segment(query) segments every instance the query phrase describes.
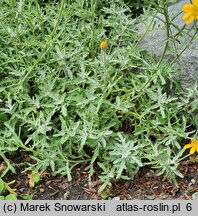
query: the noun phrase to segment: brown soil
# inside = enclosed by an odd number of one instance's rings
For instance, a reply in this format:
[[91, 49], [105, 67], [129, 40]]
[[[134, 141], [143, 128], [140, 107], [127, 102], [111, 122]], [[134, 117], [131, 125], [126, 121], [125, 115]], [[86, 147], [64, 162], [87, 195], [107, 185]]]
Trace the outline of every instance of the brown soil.
[[96, 172], [92, 178], [89, 177], [88, 173], [84, 171], [84, 167], [82, 166], [75, 169], [72, 174], [72, 182], [68, 182], [67, 177], [58, 176], [54, 176], [50, 170], [46, 170], [41, 176], [41, 181], [33, 187], [30, 187], [30, 181], [28, 173], [20, 173], [24, 169], [22, 165], [17, 167], [17, 174], [9, 173], [3, 181], [9, 182], [15, 179], [15, 183], [10, 187], [18, 189], [16, 191], [19, 199], [27, 195], [32, 195], [32, 199], [37, 200], [84, 200], [115, 199], [127, 200], [136, 199], [165, 199], [163, 200], [172, 199], [184, 199], [186, 200], [191, 199], [193, 193], [198, 192], [198, 175], [197, 164], [195, 161], [195, 156], [193, 156], [183, 161], [182, 161], [179, 167], [180, 172], [184, 175], [184, 178], [178, 178], [178, 188], [169, 180], [163, 180], [163, 176], [156, 177], [157, 170], [147, 167], [141, 168], [133, 180], [124, 180], [114, 181], [111, 187], [107, 188], [102, 194], [98, 194], [98, 188], [102, 185], [97, 176], [101, 174]]

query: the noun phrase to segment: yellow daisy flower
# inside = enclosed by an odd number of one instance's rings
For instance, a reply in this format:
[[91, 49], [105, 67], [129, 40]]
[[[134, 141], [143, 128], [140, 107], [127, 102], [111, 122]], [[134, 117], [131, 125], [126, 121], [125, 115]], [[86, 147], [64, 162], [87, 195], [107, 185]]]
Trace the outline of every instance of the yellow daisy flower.
[[198, 0], [192, 0], [192, 3], [188, 4], [185, 4], [182, 9], [182, 11], [183, 11], [186, 13], [183, 17], [184, 20], [187, 20], [185, 21], [187, 25], [191, 23], [194, 20], [198, 20]]
[[196, 150], [197, 153], [198, 151], [198, 140], [190, 138], [190, 144], [185, 145], [184, 148], [185, 149], [192, 148], [190, 150], [190, 154], [194, 154]]
[[108, 42], [106, 41], [102, 41], [100, 44], [100, 48], [106, 48], [108, 46]]

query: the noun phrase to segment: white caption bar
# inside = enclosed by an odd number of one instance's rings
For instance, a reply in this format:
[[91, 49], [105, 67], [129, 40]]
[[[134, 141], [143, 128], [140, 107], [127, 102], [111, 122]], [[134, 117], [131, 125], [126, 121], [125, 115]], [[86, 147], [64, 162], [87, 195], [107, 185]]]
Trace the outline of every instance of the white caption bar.
[[22, 201], [19, 200], [15, 201], [0, 201], [0, 215], [2, 216], [6, 215], [11, 216], [11, 215], [30, 216], [36, 215], [47, 216], [56, 216], [68, 215], [66, 216], [75, 215], [79, 216], [96, 215], [106, 215], [121, 216], [125, 215], [138, 216], [167, 216], [180, 216], [185, 215], [191, 216], [195, 215], [198, 211], [198, 201], [194, 200], [187, 201], [181, 200], [142, 200], [120, 201], [95, 201], [91, 200], [87, 201], [81, 200], [82, 201], [58, 200], [44, 200]]

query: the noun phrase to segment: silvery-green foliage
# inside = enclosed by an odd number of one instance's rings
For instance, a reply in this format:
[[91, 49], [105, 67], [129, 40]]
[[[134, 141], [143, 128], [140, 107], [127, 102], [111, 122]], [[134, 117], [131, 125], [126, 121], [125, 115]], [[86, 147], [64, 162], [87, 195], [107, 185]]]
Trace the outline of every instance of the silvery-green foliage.
[[[0, 1], [0, 65], [0, 156], [7, 165], [7, 169], [0, 175], [4, 176], [10, 170], [15, 173], [14, 165], [7, 157], [15, 157], [15, 152], [26, 151], [32, 160], [26, 163], [25, 171], [32, 168], [36, 172], [50, 167], [53, 172], [66, 175], [70, 181], [72, 177], [72, 169], [79, 164], [85, 164], [90, 173], [94, 173], [96, 164], [100, 167], [102, 173], [98, 176], [103, 183], [100, 191], [111, 185], [112, 179], [129, 179], [134, 177], [140, 167], [149, 164], [161, 170], [159, 174], [165, 174], [175, 180], [175, 175], [183, 176], [176, 170], [183, 152], [180, 145], [181, 140], [193, 132], [185, 129], [191, 125], [193, 127], [197, 122], [195, 117], [197, 105], [196, 94], [191, 89], [186, 96], [178, 89], [178, 96], [169, 94], [166, 90], [175, 85], [172, 76], [176, 69], [172, 66], [164, 63], [159, 65], [155, 58], [140, 50], [135, 47], [138, 37], [134, 20], [126, 13], [128, 9], [127, 5], [114, 3], [107, 7], [100, 8], [104, 14], [97, 14], [94, 2], [90, 5], [85, 1], [80, 1], [53, 3], [41, 6], [37, 3], [29, 5], [28, 1], [23, 0], [14, 2]], [[106, 50], [100, 50], [100, 42], [107, 39], [109, 44]], [[127, 129], [123, 126], [125, 121], [130, 122]], [[151, 134], [155, 134], [155, 140], [151, 141]]]

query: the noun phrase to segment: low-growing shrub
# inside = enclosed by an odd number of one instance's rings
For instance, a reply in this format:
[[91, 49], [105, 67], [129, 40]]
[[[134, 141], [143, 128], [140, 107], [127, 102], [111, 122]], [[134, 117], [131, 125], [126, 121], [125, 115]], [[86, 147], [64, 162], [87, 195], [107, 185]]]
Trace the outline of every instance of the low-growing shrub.
[[[159, 175], [163, 174], [172, 178], [176, 182], [175, 176], [183, 177], [177, 168], [184, 152], [180, 144], [182, 139], [187, 137], [194, 133], [193, 128], [197, 127], [196, 115], [197, 103], [197, 88], [193, 91], [189, 89], [184, 94], [178, 84], [173, 78], [173, 74], [178, 70], [174, 66], [163, 62], [159, 64], [157, 59], [136, 48], [138, 36], [134, 20], [126, 13], [129, 9], [126, 5], [113, 3], [107, 7], [100, 8], [104, 14], [95, 16], [96, 8], [93, 0], [88, 6], [85, 1], [64, 1], [46, 4], [42, 7], [36, 0], [32, 5], [26, 1], [21, 1], [11, 4], [3, 0], [0, 4], [0, 43], [1, 49], [0, 62], [1, 66], [0, 73], [0, 146], [1, 156], [8, 166], [1, 174], [2, 178], [9, 170], [15, 172], [13, 163], [7, 159], [15, 156], [15, 152], [22, 151], [28, 151], [32, 160], [26, 162], [26, 170], [30, 169], [36, 172], [50, 167], [53, 172], [60, 173], [67, 176], [71, 180], [71, 171], [77, 164], [86, 163], [90, 174], [94, 173], [96, 163], [101, 169], [102, 173], [100, 178], [104, 183], [100, 189], [101, 192], [106, 186], [111, 184], [111, 179], [128, 179], [133, 177], [142, 166], [149, 165], [159, 170]], [[102, 41], [109, 43], [100, 47]]]

